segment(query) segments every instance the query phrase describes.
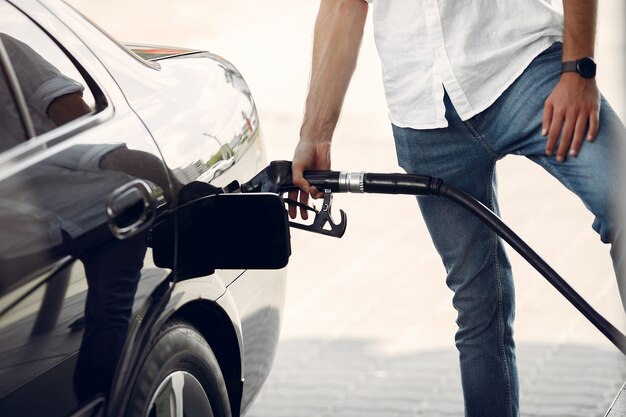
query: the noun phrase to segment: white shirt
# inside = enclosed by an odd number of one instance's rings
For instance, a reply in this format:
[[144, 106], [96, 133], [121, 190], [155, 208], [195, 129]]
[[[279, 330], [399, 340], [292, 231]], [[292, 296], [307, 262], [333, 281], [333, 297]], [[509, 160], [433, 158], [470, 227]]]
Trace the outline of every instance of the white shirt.
[[443, 101], [444, 87], [461, 119], [466, 120], [486, 109], [513, 83], [536, 56], [555, 42], [562, 40], [563, 14], [550, 0], [365, 0], [374, 5], [374, 30], [376, 45], [382, 62], [383, 78], [391, 122], [397, 126], [419, 129], [443, 128], [448, 125]]

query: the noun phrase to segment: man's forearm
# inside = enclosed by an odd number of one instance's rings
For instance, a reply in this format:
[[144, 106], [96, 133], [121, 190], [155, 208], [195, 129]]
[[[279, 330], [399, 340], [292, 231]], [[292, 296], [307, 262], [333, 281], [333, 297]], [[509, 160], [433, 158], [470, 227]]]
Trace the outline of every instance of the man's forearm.
[[53, 100], [48, 107], [47, 111], [48, 115], [52, 120], [56, 126], [60, 126], [78, 118], [91, 112], [90, 108], [83, 100], [81, 93], [76, 92], [60, 96]]
[[316, 140], [330, 140], [338, 119], [346, 92], [353, 73], [355, 69], [362, 38], [368, 7], [366, 2], [362, 0], [322, 0], [316, 22], [315, 27], [311, 78], [301, 134], [305, 136], [314, 135]]
[[563, 55], [563, 61], [570, 61], [579, 59], [588, 56], [593, 57], [595, 49], [597, 11], [597, 0], [563, 0], [564, 14], [564, 32]]

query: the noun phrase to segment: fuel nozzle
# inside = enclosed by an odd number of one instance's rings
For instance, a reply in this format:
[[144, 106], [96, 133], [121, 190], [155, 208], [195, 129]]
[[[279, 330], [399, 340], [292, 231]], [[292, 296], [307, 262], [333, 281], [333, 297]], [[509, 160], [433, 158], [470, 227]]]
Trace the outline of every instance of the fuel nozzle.
[[[332, 201], [332, 192], [342, 192], [339, 181], [340, 173], [332, 171], [319, 171], [315, 172], [306, 172], [305, 177], [310, 184], [324, 190], [324, 198], [321, 211], [295, 201], [285, 199], [286, 203], [296, 205], [315, 213], [312, 224], [306, 224], [290, 221], [292, 227], [307, 231], [334, 237], [342, 237], [345, 232], [347, 224], [347, 217], [344, 211], [340, 209], [340, 223], [335, 223], [331, 215]], [[244, 193], [257, 192], [268, 192], [280, 194], [298, 189], [293, 183], [291, 173], [292, 165], [290, 161], [273, 161], [249, 181], [240, 185], [239, 190]]]
[[[384, 174], [357, 172], [320, 171], [304, 171], [304, 178], [313, 186], [321, 190], [329, 190], [330, 192], [351, 193], [402, 194], [421, 195], [438, 195], [442, 182], [438, 179], [427, 176], [404, 174]], [[279, 194], [297, 189], [292, 180], [290, 161], [273, 161], [249, 181], [241, 185], [241, 192], [271, 192]]]
[[293, 185], [291, 177], [291, 161], [272, 161], [267, 167], [262, 170], [249, 181], [240, 185], [240, 191], [244, 193], [257, 192], [269, 192], [279, 194], [296, 188]]
[[[249, 181], [240, 186], [241, 192], [271, 192], [280, 194], [298, 189], [293, 183], [291, 174], [292, 170], [292, 165], [291, 161], [286, 161], [273, 161], [265, 168]], [[304, 173], [305, 179], [312, 185], [323, 190], [329, 190], [332, 192], [348, 192], [340, 188], [340, 177], [341, 173], [334, 171], [308, 171]]]
[[[382, 174], [359, 172], [318, 171], [304, 171], [304, 177], [311, 185], [324, 192], [324, 202], [321, 210], [317, 210], [313, 207], [303, 207], [307, 210], [315, 212], [315, 217], [312, 224], [308, 225], [295, 222], [289, 222], [293, 227], [330, 236], [341, 237], [345, 231], [347, 220], [346, 214], [340, 209], [341, 220], [337, 225], [333, 221], [331, 216], [332, 192], [347, 193], [409, 194], [414, 195], [438, 195], [443, 181], [431, 177], [406, 174]], [[268, 192], [280, 194], [297, 189], [292, 180], [292, 163], [288, 161], [273, 161], [249, 181], [238, 187], [242, 193], [259, 192]], [[286, 203], [302, 207], [301, 203], [287, 199]]]

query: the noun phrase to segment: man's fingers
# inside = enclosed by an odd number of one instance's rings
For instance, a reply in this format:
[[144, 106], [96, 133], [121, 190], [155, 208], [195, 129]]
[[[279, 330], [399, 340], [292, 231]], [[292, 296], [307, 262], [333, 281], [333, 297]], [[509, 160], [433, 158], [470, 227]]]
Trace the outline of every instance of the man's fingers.
[[[291, 219], [295, 219], [297, 214], [297, 209], [296, 205], [288, 204], [288, 208], [289, 216]], [[298, 191], [290, 191], [288, 194], [288, 198], [291, 200], [297, 201], [298, 195]]]
[[[304, 165], [295, 161], [292, 164], [292, 181], [295, 186], [299, 188], [299, 190], [289, 192], [289, 198], [296, 201], [299, 201], [304, 204], [308, 204], [308, 194], [310, 187], [309, 183], [303, 178], [304, 170]], [[297, 207], [292, 205], [289, 208], [289, 214], [292, 219], [295, 219], [297, 215]], [[300, 208], [300, 215], [304, 221], [308, 219], [308, 212], [304, 209]]]
[[308, 193], [310, 187], [308, 183], [303, 176], [304, 172], [304, 168], [301, 164], [294, 162], [292, 165], [292, 181], [295, 186], [304, 191]]
[[542, 126], [541, 135], [545, 137], [548, 133], [550, 128], [550, 123], [552, 119], [553, 115], [553, 106], [550, 100], [546, 100], [545, 104], [544, 105], [544, 109], [542, 121]]
[[574, 120], [571, 118], [566, 118], [563, 124], [556, 157], [557, 161], [564, 162], [571, 144], [575, 126], [574, 125]]
[[324, 194], [324, 192], [319, 190], [317, 187], [313, 186], [310, 188], [310, 192], [311, 196], [316, 199], [323, 198]]
[[585, 133], [587, 126], [587, 116], [580, 115], [576, 122], [573, 139], [570, 147], [569, 154], [574, 157], [578, 155], [580, 151], [584, 138]]
[[593, 112], [592, 113], [589, 118], [589, 127], [587, 135], [587, 139], [588, 141], [592, 141], [596, 138], [599, 128], [599, 111], [597, 110]]
[[[300, 202], [303, 204], [308, 205], [309, 199], [309, 195], [307, 192], [301, 191], [300, 192]], [[309, 211], [304, 208], [300, 208], [300, 213], [301, 217], [304, 221], [308, 219], [308, 212]]]
[[561, 133], [564, 117], [564, 112], [555, 112], [549, 123], [550, 127], [548, 131], [548, 138], [546, 146], [546, 155], [551, 156], [556, 146], [558, 139], [560, 133]]

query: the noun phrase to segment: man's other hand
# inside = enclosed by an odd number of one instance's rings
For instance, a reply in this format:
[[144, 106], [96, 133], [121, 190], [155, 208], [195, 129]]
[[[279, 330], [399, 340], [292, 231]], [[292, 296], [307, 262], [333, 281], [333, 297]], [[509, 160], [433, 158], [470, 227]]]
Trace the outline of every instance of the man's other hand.
[[557, 161], [564, 162], [568, 153], [572, 156], [577, 156], [585, 138], [589, 141], [593, 141], [597, 134], [599, 126], [600, 94], [595, 79], [586, 79], [575, 73], [564, 73], [545, 103], [542, 125], [542, 135], [547, 136], [546, 153], [550, 157], [559, 143], [556, 155]]

